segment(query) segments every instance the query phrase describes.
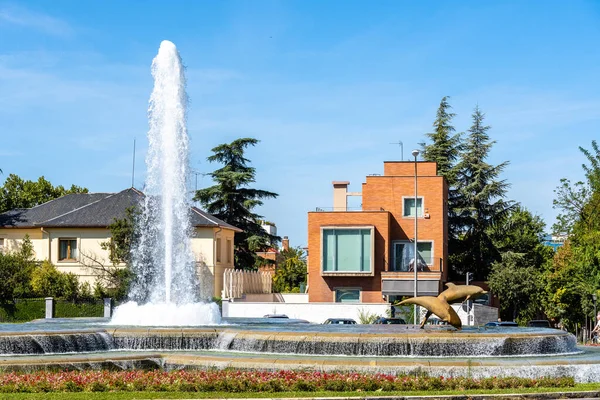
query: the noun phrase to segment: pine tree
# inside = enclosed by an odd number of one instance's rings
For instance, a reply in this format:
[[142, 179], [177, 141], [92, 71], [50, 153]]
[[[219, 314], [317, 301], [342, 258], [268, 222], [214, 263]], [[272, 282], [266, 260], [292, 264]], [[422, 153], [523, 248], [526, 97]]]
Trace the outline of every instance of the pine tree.
[[422, 159], [425, 161], [436, 162], [438, 175], [445, 177], [448, 185], [448, 246], [450, 273], [453, 269], [452, 262], [458, 247], [458, 235], [463, 224], [461, 216], [457, 211], [460, 207], [459, 205], [462, 201], [456, 180], [457, 176], [457, 160], [459, 159], [462, 147], [462, 133], [454, 133], [455, 129], [451, 122], [455, 115], [450, 111], [451, 107], [448, 102], [449, 96], [444, 96], [441, 101], [433, 125], [434, 131], [425, 135], [431, 140], [430, 144], [421, 143], [422, 151]]
[[462, 226], [459, 233], [457, 246], [450, 261], [453, 267], [453, 272], [461, 276], [468, 272], [473, 272], [476, 279], [482, 280], [486, 278], [493, 263], [500, 260], [500, 255], [491, 236], [490, 228], [503, 221], [514, 207], [513, 202], [504, 200], [509, 183], [498, 178], [509, 162], [504, 162], [495, 166], [486, 162], [490, 151], [495, 142], [490, 140], [488, 133], [490, 127], [483, 124], [484, 115], [477, 106], [472, 116], [473, 124], [468, 131], [468, 135], [462, 155], [462, 160], [458, 165], [457, 184], [460, 195], [460, 201], [455, 211], [460, 217]]
[[252, 138], [240, 138], [229, 144], [222, 144], [212, 149], [213, 155], [208, 157], [208, 161], [222, 163], [223, 167], [214, 171], [210, 175], [217, 184], [197, 191], [194, 198], [201, 203], [205, 210], [220, 219], [243, 230], [243, 232], [235, 234], [234, 242], [235, 248], [235, 267], [239, 269], [253, 269], [257, 260], [256, 251], [265, 251], [279, 241], [279, 237], [268, 234], [262, 227], [260, 223], [262, 216], [257, 214], [252, 210], [263, 204], [262, 199], [275, 198], [279, 195], [268, 191], [251, 188], [248, 186], [255, 182], [255, 168], [249, 166], [250, 160], [244, 157], [244, 151], [249, 146], [254, 146], [260, 141]]
[[448, 102], [449, 96], [444, 96], [437, 111], [436, 118], [433, 124], [434, 131], [425, 135], [431, 140], [431, 144], [421, 143], [423, 160], [437, 163], [438, 174], [445, 177], [450, 187], [454, 187], [456, 176], [456, 162], [460, 154], [461, 140], [461, 133], [455, 134], [455, 129], [451, 123], [455, 115], [454, 113], [450, 112], [451, 107]]

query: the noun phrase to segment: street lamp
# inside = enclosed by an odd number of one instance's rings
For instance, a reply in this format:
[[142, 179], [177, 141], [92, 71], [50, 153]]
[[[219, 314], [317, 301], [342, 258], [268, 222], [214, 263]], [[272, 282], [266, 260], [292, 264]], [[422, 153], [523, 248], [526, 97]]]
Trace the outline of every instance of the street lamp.
[[[412, 153], [415, 163], [415, 179], [414, 183], [415, 189], [415, 209], [414, 232], [414, 261], [413, 265], [414, 273], [414, 297], [416, 298], [418, 294], [417, 284], [418, 282], [418, 276], [417, 272], [418, 268], [418, 250], [417, 246], [418, 240], [417, 232], [418, 214], [417, 177], [417, 157], [419, 154], [419, 150], [414, 149]], [[417, 313], [418, 307], [415, 303], [414, 308], [414, 324], [417, 325], [418, 323], [418, 318]]]
[[595, 293], [593, 293], [592, 296], [594, 304], [594, 320], [596, 321], [596, 325], [598, 322], [596, 315], [597, 317], [597, 294]]

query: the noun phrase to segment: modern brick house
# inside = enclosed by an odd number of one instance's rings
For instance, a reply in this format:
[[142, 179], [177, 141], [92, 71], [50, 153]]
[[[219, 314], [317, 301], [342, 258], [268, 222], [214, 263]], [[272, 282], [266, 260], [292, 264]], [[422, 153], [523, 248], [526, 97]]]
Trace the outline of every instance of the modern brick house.
[[[367, 176], [361, 192], [348, 192], [349, 182], [340, 181], [333, 182], [334, 206], [329, 212], [322, 209], [308, 213], [308, 248], [310, 255], [308, 262], [308, 286], [309, 302], [345, 302], [376, 303], [393, 301], [402, 296], [412, 296], [414, 289], [414, 234], [415, 212], [417, 213], [418, 243], [417, 271], [418, 275], [418, 295], [437, 295], [447, 279], [447, 204], [448, 192], [446, 180], [437, 174], [437, 164], [432, 162], [384, 162], [384, 174]], [[347, 210], [347, 196], [362, 196], [362, 209], [357, 211]], [[417, 172], [417, 204], [415, 208], [415, 165]]]

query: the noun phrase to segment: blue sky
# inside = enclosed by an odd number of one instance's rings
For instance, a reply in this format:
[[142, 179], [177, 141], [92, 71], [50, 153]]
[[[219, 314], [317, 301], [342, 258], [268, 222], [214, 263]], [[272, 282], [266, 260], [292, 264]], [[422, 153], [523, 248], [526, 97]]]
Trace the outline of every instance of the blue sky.
[[[249, 135], [262, 141], [247, 154], [257, 169], [257, 187], [281, 194], [260, 210], [294, 246], [306, 244], [307, 211], [332, 205], [331, 180], [350, 180], [350, 190], [359, 190], [365, 175], [382, 172], [384, 160], [400, 160], [400, 147], [389, 143], [403, 141], [405, 160], [430, 129], [441, 97], [451, 95], [457, 131], [469, 129], [471, 111], [477, 103], [486, 114], [492, 138], [497, 141], [490, 157], [491, 162], [511, 161], [503, 176], [512, 184], [509, 195], [551, 224], [557, 212], [552, 209], [553, 190], [561, 178], [582, 179], [580, 146], [589, 147], [592, 140], [599, 138], [600, 102], [600, 2], [594, 1], [399, 1], [306, 0], [270, 1], [49, 1], [0, 2], [0, 169], [28, 179], [44, 176], [54, 184], [87, 186], [93, 192], [118, 191], [131, 186], [132, 142], [137, 138], [136, 187], [143, 187], [147, 123], [147, 105], [152, 86], [150, 64], [164, 38], [175, 42], [187, 67], [192, 169], [203, 174], [217, 168], [205, 161], [213, 146]], [[198, 187], [211, 185], [209, 177], [198, 176]]]

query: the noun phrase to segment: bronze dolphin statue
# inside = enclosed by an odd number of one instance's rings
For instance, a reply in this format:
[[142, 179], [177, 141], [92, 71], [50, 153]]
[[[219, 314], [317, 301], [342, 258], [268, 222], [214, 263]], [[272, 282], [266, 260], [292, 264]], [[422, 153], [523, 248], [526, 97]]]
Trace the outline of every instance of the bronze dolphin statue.
[[462, 324], [460, 319], [456, 312], [444, 298], [429, 296], [423, 296], [419, 297], [413, 297], [400, 302], [399, 305], [410, 304], [415, 304], [423, 307], [427, 309], [429, 313], [433, 313], [438, 316], [441, 320], [446, 322], [458, 329], [462, 329]]
[[438, 297], [444, 296], [449, 304], [460, 302], [477, 298], [484, 294], [487, 294], [487, 291], [484, 291], [481, 287], [474, 285], [456, 285], [449, 282], [445, 284], [448, 288], [439, 294]]
[[[439, 294], [437, 297], [441, 299], [443, 297], [449, 304], [462, 302], [480, 297], [482, 295], [488, 293], [480, 287], [475, 285], [456, 285], [450, 282], [445, 284], [448, 288]], [[429, 309], [425, 316], [420, 326], [422, 329], [430, 316], [432, 313]]]

